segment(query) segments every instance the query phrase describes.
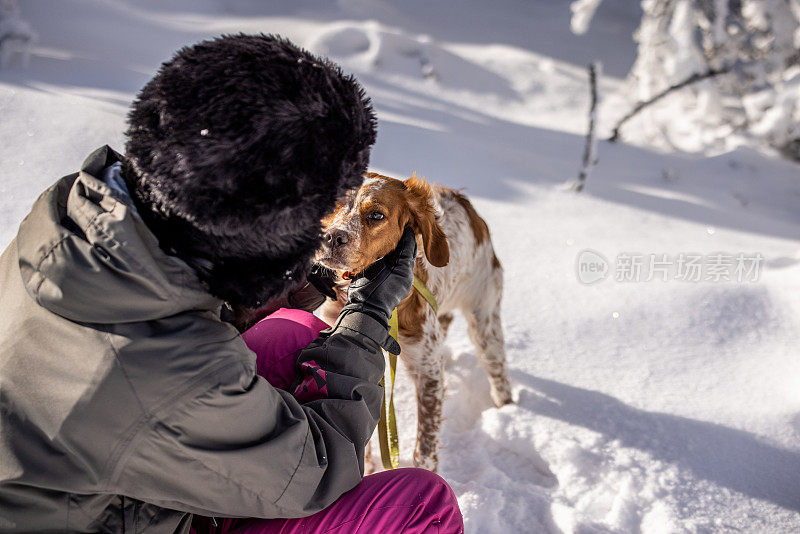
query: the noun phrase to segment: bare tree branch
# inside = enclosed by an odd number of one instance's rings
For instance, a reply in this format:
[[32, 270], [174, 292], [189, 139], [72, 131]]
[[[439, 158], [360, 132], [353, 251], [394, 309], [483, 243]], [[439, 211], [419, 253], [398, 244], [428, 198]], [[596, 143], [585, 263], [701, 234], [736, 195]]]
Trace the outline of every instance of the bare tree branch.
[[620, 140], [620, 130], [623, 124], [636, 115], [646, 107], [656, 102], [672, 92], [697, 82], [730, 72], [731, 67], [722, 67], [718, 69], [710, 68], [706, 71], [702, 73], [694, 73], [682, 81], [675, 84], [665, 89], [648, 100], [636, 104], [633, 109], [618, 122], [613, 130], [612, 136], [608, 139], [611, 143]]
[[583, 188], [588, 177], [592, 166], [597, 163], [597, 142], [595, 133], [597, 112], [598, 95], [597, 84], [597, 80], [601, 73], [602, 67], [599, 62], [594, 62], [589, 66], [590, 102], [588, 128], [582, 166], [578, 179], [574, 187], [575, 191], [580, 192]]

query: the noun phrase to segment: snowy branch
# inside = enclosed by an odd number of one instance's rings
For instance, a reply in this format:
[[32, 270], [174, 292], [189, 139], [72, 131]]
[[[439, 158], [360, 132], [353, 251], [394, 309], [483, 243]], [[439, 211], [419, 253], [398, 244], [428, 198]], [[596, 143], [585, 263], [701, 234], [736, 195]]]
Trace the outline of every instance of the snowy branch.
[[694, 73], [683, 80], [665, 89], [646, 101], [642, 101], [636, 104], [632, 110], [621, 119], [617, 123], [613, 130], [612, 136], [608, 139], [611, 143], [619, 140], [621, 126], [645, 108], [661, 99], [670, 93], [700, 81], [730, 72], [730, 67], [723, 67], [718, 69], [711, 68], [702, 73]]

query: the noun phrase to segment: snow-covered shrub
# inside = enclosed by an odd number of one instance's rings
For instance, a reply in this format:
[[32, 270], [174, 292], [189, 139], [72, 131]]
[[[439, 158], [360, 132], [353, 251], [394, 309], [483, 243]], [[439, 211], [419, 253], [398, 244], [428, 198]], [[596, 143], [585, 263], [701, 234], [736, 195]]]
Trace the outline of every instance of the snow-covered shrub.
[[[629, 103], [648, 100], [658, 93], [696, 74], [720, 71], [724, 72], [679, 90], [644, 111], [635, 121], [635, 130], [644, 140], [657, 145], [672, 146], [687, 150], [724, 149], [735, 143], [752, 142], [769, 145], [800, 162], [800, 15], [800, 0], [642, 0], [643, 16], [634, 37], [638, 44], [637, 57], [628, 77]], [[589, 4], [586, 0], [578, 0], [572, 5]], [[574, 9], [575, 17], [581, 12]]]
[[0, 69], [5, 68], [9, 65], [13, 56], [19, 53], [23, 67], [27, 64], [32, 44], [36, 41], [37, 36], [28, 23], [23, 20], [16, 0], [0, 0]]

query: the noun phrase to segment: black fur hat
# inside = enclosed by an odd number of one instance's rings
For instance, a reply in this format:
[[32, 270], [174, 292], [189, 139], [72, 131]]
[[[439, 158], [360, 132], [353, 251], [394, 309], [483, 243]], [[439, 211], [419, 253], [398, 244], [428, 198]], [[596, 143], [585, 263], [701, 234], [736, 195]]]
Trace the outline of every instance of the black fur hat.
[[334, 208], [336, 199], [361, 183], [376, 134], [376, 118], [369, 101], [358, 82], [332, 62], [315, 56], [277, 36], [239, 34], [220, 37], [180, 50], [140, 92], [129, 115], [128, 139], [123, 173], [142, 216], [166, 252], [178, 256], [195, 268], [212, 293], [232, 304], [255, 307], [280, 294], [304, 277], [321, 239], [321, 219]]

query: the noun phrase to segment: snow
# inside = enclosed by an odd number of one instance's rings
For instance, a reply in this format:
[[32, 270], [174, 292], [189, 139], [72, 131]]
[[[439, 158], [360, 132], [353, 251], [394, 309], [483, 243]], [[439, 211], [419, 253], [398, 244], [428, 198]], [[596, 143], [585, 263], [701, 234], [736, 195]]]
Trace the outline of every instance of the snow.
[[574, 0], [571, 5], [570, 8], [572, 12], [572, 17], [570, 25], [572, 32], [576, 34], [584, 34], [588, 30], [591, 20], [600, 4], [602, 0]]
[[[688, 135], [681, 145], [695, 154], [652, 149], [632, 131], [625, 135], [639, 145], [599, 143], [598, 162], [580, 195], [568, 189], [580, 169], [588, 110], [587, 63], [602, 60], [600, 135], [632, 105], [622, 80], [634, 60], [633, 32], [642, 13], [632, 2], [603, 1], [585, 35], [572, 35], [570, 2], [461, 0], [457, 4], [385, 0], [295, 1], [217, 0], [160, 2], [153, 0], [24, 0], [21, 15], [40, 36], [26, 69], [14, 61], [0, 76], [0, 247], [8, 244], [37, 194], [60, 176], [74, 171], [90, 151], [105, 143], [122, 150], [127, 104], [160, 64], [178, 47], [224, 32], [277, 32], [338, 61], [364, 83], [379, 112], [380, 128], [371, 170], [400, 177], [416, 172], [434, 181], [465, 190], [489, 225], [506, 277], [503, 313], [510, 372], [516, 403], [496, 410], [490, 400], [488, 383], [459, 319], [448, 336], [447, 391], [440, 472], [457, 493], [469, 532], [658, 533], [687, 532], [798, 532], [800, 526], [800, 344], [800, 186], [797, 166], [745, 145], [714, 156], [702, 155], [701, 140]], [[718, 254], [761, 259], [757, 280], [692, 282], [676, 279], [679, 256], [700, 256], [708, 275]], [[415, 424], [414, 396], [401, 366], [397, 388], [402, 464], [410, 466]], [[588, 285], [580, 282], [578, 258], [608, 261], [606, 276]], [[641, 281], [618, 281], [620, 261], [636, 256], [645, 262]], [[650, 256], [670, 261], [668, 280], [646, 280]]]

